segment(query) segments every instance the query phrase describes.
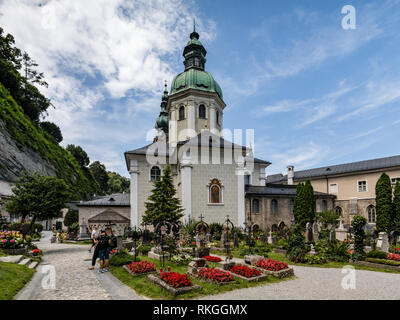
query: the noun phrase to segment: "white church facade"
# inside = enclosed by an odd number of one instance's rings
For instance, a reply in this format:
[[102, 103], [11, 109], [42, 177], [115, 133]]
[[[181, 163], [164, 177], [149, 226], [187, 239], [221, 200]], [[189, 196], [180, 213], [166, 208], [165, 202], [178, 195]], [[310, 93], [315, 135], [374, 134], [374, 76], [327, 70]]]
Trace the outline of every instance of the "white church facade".
[[156, 123], [158, 134], [153, 143], [138, 149], [125, 152], [125, 158], [131, 181], [130, 196], [130, 226], [140, 225], [145, 211], [145, 204], [153, 188], [153, 180], [158, 179], [167, 165], [171, 166], [173, 180], [184, 211], [184, 219], [197, 219], [202, 214], [209, 223], [216, 222], [223, 223], [228, 215], [230, 220], [237, 226], [243, 226], [246, 218], [245, 207], [245, 185], [250, 182], [254, 185], [265, 186], [265, 170], [270, 162], [254, 158], [251, 147], [245, 147], [240, 144], [235, 144], [222, 137], [224, 109], [226, 105], [223, 99], [222, 90], [211, 74], [204, 70], [207, 52], [199, 40], [199, 35], [195, 31], [190, 34], [190, 39], [183, 51], [185, 70], [173, 79], [169, 95], [166, 86], [161, 104], [161, 111]]

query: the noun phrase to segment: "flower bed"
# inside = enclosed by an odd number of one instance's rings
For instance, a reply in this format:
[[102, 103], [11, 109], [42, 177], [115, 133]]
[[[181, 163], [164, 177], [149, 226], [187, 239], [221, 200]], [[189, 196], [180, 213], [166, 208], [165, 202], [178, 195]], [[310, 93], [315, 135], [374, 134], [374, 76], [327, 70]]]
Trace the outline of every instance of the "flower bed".
[[394, 254], [388, 253], [387, 255], [387, 259], [389, 260], [400, 261], [400, 254], [398, 254], [392, 253]]
[[125, 271], [126, 270], [133, 275], [138, 275], [150, 273], [156, 271], [156, 267], [155, 267], [154, 263], [153, 263], [143, 260], [144, 261], [136, 262], [132, 262], [129, 264], [124, 266]]
[[182, 265], [187, 264], [192, 260], [192, 256], [189, 254], [178, 254], [180, 255], [176, 255], [170, 258], [171, 262], [172, 262], [178, 265]]
[[240, 265], [235, 265], [234, 267], [230, 269], [230, 272], [233, 273], [237, 274], [244, 277], [249, 278], [255, 277], [261, 275], [261, 273], [259, 270], [247, 267], [248, 266]]
[[227, 284], [231, 283], [235, 281], [233, 275], [230, 273], [226, 271], [216, 268], [200, 268], [198, 271], [196, 276], [201, 279], [215, 283], [219, 285]]
[[33, 257], [34, 256], [39, 256], [41, 252], [41, 250], [37, 249], [36, 249], [32, 250]]
[[294, 275], [294, 271], [293, 268], [289, 267], [287, 263], [276, 260], [270, 259], [263, 259], [265, 260], [258, 261], [255, 265], [260, 271], [278, 278], [282, 278], [292, 276]]
[[23, 234], [17, 231], [2, 231], [4, 232], [0, 232], [0, 248], [5, 249], [14, 249], [21, 248], [23, 245]]
[[202, 258], [207, 260], [209, 262], [218, 262], [222, 261], [222, 259], [218, 257], [214, 256], [203, 256]]
[[171, 272], [169, 268], [168, 267], [168, 271], [166, 272], [161, 269], [160, 270], [160, 279], [167, 283], [169, 285], [175, 288], [186, 287], [191, 286], [192, 284], [190, 278], [188, 278], [187, 274], [180, 274], [176, 272]]

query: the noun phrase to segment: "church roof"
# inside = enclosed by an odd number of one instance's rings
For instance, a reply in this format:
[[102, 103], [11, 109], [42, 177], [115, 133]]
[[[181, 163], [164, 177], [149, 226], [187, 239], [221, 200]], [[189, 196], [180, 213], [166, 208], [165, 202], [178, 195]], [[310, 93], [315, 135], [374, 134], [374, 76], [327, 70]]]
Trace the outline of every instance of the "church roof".
[[[246, 185], [245, 188], [245, 195], [264, 196], [287, 196], [294, 197], [296, 194], [296, 185], [292, 185], [274, 184], [267, 183], [266, 186], [262, 186]], [[313, 191], [316, 196], [323, 196], [330, 197], [334, 198], [336, 196], [325, 193]]]
[[[331, 176], [336, 175], [347, 174], [357, 172], [367, 171], [397, 167], [400, 167], [400, 155], [388, 157], [361, 161], [342, 164], [311, 169], [298, 171], [294, 171], [294, 180], [302, 180], [312, 178]], [[267, 182], [281, 182], [287, 180], [287, 175], [278, 175], [267, 176]]]
[[88, 219], [89, 224], [90, 223], [110, 223], [108, 222], [115, 223], [130, 223], [130, 219], [127, 218], [123, 216], [117, 212], [111, 209], [106, 209], [106, 210]]
[[[246, 150], [246, 146], [242, 146], [234, 143], [230, 141], [216, 135], [208, 131], [204, 131], [196, 136], [190, 139], [184, 141], [178, 142], [178, 145], [201, 146], [209, 146], [223, 148], [227, 147], [232, 148], [240, 148], [244, 151]], [[147, 149], [155, 143], [153, 143], [143, 147], [129, 151], [125, 151], [125, 158], [127, 154], [146, 155]], [[268, 166], [271, 162], [254, 157], [253, 160], [256, 163], [267, 164]], [[169, 153], [169, 145], [167, 142], [166, 147], [166, 155], [170, 154]], [[202, 139], [201, 135], [205, 135], [206, 139]], [[207, 137], [212, 138], [207, 140]]]
[[108, 195], [100, 198], [98, 199], [87, 201], [82, 202], [75, 204], [79, 207], [80, 206], [130, 206], [130, 194], [128, 193], [118, 193], [116, 194]]

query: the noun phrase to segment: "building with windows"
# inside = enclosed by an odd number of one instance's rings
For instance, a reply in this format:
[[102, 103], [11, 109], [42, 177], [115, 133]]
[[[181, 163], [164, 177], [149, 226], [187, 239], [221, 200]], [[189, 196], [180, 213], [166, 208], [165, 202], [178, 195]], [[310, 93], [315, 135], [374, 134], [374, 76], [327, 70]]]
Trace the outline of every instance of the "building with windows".
[[294, 185], [301, 182], [310, 181], [315, 191], [319, 192], [323, 192], [336, 197], [334, 201], [334, 210], [343, 215], [345, 225], [349, 225], [353, 217], [358, 214], [364, 216], [370, 225], [374, 226], [376, 220], [375, 203], [375, 185], [383, 172], [387, 173], [391, 179], [393, 187], [400, 178], [400, 156], [389, 157], [369, 160], [336, 165], [306, 170], [295, 171], [293, 166], [289, 166], [286, 176], [280, 174], [267, 176], [267, 183], [279, 183], [289, 185]]

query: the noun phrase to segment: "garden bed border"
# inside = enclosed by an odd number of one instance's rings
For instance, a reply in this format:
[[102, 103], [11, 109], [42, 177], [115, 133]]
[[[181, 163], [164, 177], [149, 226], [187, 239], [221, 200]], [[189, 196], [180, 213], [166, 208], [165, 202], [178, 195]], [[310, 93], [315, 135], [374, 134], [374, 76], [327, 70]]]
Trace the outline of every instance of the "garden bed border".
[[128, 265], [123, 265], [122, 268], [133, 276], [147, 275], [152, 274], [158, 272], [155, 270], [156, 271], [152, 271], [144, 273], [135, 273], [131, 271], [128, 267]]
[[175, 296], [189, 292], [195, 290], [201, 289], [201, 286], [194, 284], [188, 287], [175, 288], [171, 286], [157, 276], [153, 274], [147, 274], [147, 279], [151, 282], [161, 287], [169, 293]]

